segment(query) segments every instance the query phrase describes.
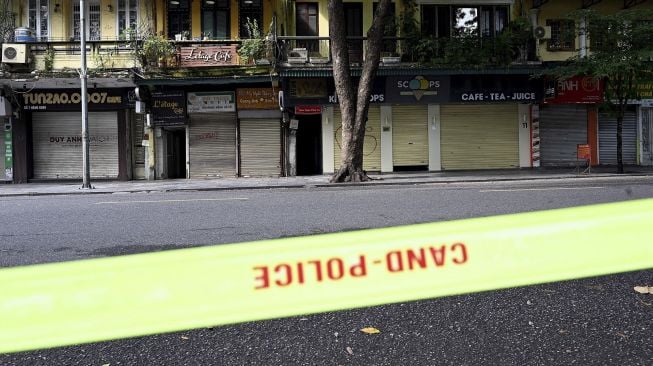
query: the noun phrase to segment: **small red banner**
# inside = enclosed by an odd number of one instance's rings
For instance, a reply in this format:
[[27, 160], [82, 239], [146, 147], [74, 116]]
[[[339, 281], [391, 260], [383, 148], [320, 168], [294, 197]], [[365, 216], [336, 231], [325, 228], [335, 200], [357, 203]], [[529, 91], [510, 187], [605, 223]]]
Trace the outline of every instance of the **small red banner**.
[[577, 159], [591, 160], [591, 149], [589, 144], [578, 144], [577, 147]]
[[298, 115], [312, 115], [321, 114], [321, 107], [319, 106], [303, 105], [297, 105], [299, 106], [295, 106], [295, 114]]

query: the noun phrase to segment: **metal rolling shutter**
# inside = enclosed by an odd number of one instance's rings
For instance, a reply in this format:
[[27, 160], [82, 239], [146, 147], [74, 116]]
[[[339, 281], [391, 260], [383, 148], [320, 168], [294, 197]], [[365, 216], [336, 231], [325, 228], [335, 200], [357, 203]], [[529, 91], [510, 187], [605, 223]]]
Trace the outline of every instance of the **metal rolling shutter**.
[[405, 106], [393, 106], [392, 111], [392, 122], [393, 166], [425, 166], [429, 164], [428, 143], [428, 109], [426, 105], [409, 105]]
[[240, 123], [241, 175], [246, 176], [281, 176], [281, 148], [280, 121], [277, 119], [241, 119]]
[[189, 127], [189, 159], [190, 163], [189, 172], [189, 178], [199, 178], [236, 176], [236, 113], [204, 113], [192, 114]]
[[[81, 113], [71, 112], [41, 112], [32, 114], [33, 144], [33, 162], [34, 178], [41, 179], [74, 178], [82, 178], [82, 172]], [[117, 116], [116, 112], [88, 112], [90, 169], [91, 178], [118, 178], [118, 137]]]
[[558, 105], [554, 106], [542, 106], [540, 114], [540, 122], [541, 166], [575, 166], [577, 159], [577, 144], [587, 144], [587, 107], [584, 105]]
[[519, 151], [518, 108], [516, 104], [486, 104], [482, 105], [441, 105], [441, 146], [442, 170], [471, 169], [494, 169], [519, 167]]
[[[376, 106], [370, 106], [368, 113], [368, 120], [366, 126], [363, 151], [363, 170], [368, 171], [380, 172], [381, 168], [381, 134], [380, 111], [380, 107]], [[341, 166], [341, 151], [342, 131], [341, 127], [342, 123], [340, 110], [336, 107], [334, 110], [334, 129], [335, 133], [334, 144], [334, 166], [336, 170]]]
[[[603, 165], [617, 165], [617, 139], [616, 135], [617, 125], [616, 117], [610, 115], [606, 113], [599, 113], [599, 162]], [[622, 137], [623, 164], [636, 165], [637, 161], [637, 116], [636, 112], [632, 110], [628, 110], [625, 114], [623, 122]]]

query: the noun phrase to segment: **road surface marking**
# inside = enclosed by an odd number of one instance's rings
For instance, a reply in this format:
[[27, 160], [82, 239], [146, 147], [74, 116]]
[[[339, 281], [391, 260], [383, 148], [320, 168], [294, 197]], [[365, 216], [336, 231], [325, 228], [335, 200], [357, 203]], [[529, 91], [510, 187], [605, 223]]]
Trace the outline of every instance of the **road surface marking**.
[[196, 199], [162, 200], [154, 200], [132, 201], [114, 201], [98, 202], [94, 204], [123, 204], [146, 203], [161, 203], [184, 202], [207, 201], [244, 201], [249, 199], [247, 198], [220, 198], [218, 199]]
[[546, 188], [524, 188], [502, 189], [492, 189], [480, 190], [481, 193], [492, 192], [508, 192], [529, 191], [544, 191], [567, 190], [576, 190], [599, 189], [604, 189], [607, 187], [548, 187]]

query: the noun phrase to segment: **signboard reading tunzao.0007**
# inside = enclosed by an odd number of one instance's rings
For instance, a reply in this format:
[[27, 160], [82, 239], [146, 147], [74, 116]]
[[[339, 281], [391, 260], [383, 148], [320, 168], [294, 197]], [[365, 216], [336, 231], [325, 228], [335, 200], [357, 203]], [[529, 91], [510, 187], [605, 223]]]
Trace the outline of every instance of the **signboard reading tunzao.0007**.
[[[64, 90], [60, 89], [58, 90], [43, 90], [33, 91], [22, 94], [23, 109], [27, 111], [81, 111], [81, 94], [79, 90], [75, 89]], [[95, 89], [88, 92], [88, 106], [91, 111], [120, 109], [125, 107], [125, 93], [124, 89]]]

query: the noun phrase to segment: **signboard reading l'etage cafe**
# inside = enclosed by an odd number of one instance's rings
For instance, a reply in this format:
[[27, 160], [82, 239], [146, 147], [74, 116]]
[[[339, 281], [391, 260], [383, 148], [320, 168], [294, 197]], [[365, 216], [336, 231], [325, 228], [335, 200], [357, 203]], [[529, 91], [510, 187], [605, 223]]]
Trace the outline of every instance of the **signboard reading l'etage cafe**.
[[187, 123], [186, 110], [186, 103], [184, 91], [164, 91], [152, 93], [151, 100], [151, 105], [150, 109], [153, 116], [152, 124], [156, 126], [166, 126], [183, 125]]

